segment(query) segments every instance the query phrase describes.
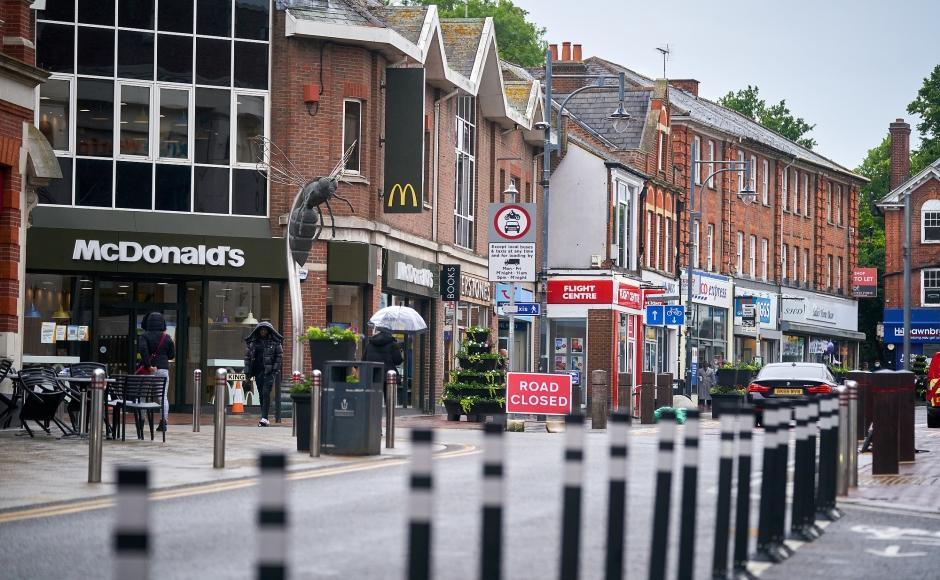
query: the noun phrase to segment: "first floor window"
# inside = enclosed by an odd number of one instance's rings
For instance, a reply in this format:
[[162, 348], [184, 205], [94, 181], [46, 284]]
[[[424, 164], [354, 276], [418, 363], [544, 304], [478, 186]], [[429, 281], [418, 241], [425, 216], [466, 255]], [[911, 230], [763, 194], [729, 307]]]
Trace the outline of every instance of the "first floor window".
[[656, 246], [655, 267], [661, 269], [662, 269], [661, 256], [662, 256], [661, 247], [663, 236], [663, 215], [658, 215], [656, 219], [657, 224], [656, 239]]
[[[792, 278], [795, 284], [799, 279], [798, 263], [799, 253], [799, 249], [797, 246], [793, 246], [793, 265]], [[805, 271], [805, 264], [804, 269]]]
[[694, 180], [695, 184], [701, 184], [702, 180], [702, 174], [704, 170], [704, 164], [700, 163], [702, 155], [701, 140], [699, 136], [694, 136], [694, 146], [693, 162], [698, 163], [695, 167], [695, 175]]
[[761, 276], [762, 280], [767, 281], [768, 277], [768, 262], [769, 240], [765, 238], [761, 240]]
[[693, 265], [697, 270], [700, 266], [700, 224], [697, 220], [694, 225], [693, 232], [693, 245], [692, 249], [693, 255]]
[[622, 182], [617, 182], [617, 201], [615, 207], [615, 217], [614, 238], [613, 242], [616, 246], [616, 251], [614, 257], [617, 265], [622, 267], [629, 268], [630, 266], [628, 259], [630, 255], [629, 251], [630, 239], [630, 190], [626, 184]]
[[809, 250], [805, 248], [803, 250], [802, 273], [802, 281], [805, 286], [808, 280], [809, 264]]
[[762, 197], [762, 201], [764, 205], [769, 205], [769, 161], [765, 158], [762, 162], [762, 173], [761, 177]]
[[921, 206], [922, 222], [922, 234], [921, 239], [922, 243], [933, 242], [940, 242], [940, 200], [933, 199], [927, 201]]
[[672, 222], [671, 218], [665, 218], [664, 239], [664, 265], [663, 269], [666, 271], [672, 271], [673, 266], [672, 264], [673, 254], [671, 244], [671, 236]]
[[40, 99], [37, 126], [53, 148], [58, 151], [67, 151], [71, 150], [70, 129], [71, 112], [70, 103], [71, 81], [62, 79], [51, 79], [40, 85]]
[[361, 125], [362, 102], [355, 100], [344, 100], [344, 107], [343, 138], [343, 148], [341, 156], [351, 149], [351, 153], [344, 167], [344, 172], [357, 174], [360, 173], [361, 162], [360, 157]]
[[922, 296], [921, 301], [923, 305], [937, 306], [940, 305], [940, 269], [926, 269], [921, 272], [922, 284]]
[[714, 272], [714, 267], [713, 255], [714, 253], [714, 224], [707, 224], [706, 245], [706, 270]]
[[842, 257], [837, 257], [836, 264], [836, 289], [841, 292], [842, 288], [842, 279], [843, 261]]
[[652, 267], [652, 243], [653, 215], [652, 211], [647, 211], [646, 237], [645, 250], [647, 267]]
[[735, 273], [739, 275], [742, 273], [743, 269], [744, 236], [743, 232], [738, 231], [737, 234], [736, 261]]
[[781, 275], [782, 279], [786, 279], [788, 271], [787, 268], [787, 245], [782, 245], [781, 248]]
[[826, 266], [827, 268], [826, 273], [826, 287], [831, 289], [832, 285], [832, 254], [827, 255], [827, 261]]
[[756, 236], [751, 235], [749, 239], [749, 275], [752, 279], [756, 277], [756, 257], [757, 247], [756, 240], [757, 240]]

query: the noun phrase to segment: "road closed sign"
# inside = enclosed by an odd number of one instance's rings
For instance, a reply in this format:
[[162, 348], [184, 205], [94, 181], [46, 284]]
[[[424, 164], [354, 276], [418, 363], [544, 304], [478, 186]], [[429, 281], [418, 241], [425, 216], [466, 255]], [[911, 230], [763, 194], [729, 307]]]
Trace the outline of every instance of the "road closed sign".
[[572, 376], [567, 374], [525, 373], [509, 372], [507, 376], [506, 409], [507, 413], [548, 415], [566, 415], [571, 413], [571, 406]]

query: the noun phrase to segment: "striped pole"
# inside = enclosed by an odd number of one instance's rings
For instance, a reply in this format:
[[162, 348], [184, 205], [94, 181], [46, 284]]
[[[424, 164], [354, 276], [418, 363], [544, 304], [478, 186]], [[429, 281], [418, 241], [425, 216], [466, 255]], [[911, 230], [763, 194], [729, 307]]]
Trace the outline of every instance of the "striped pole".
[[578, 579], [579, 563], [581, 511], [581, 499], [584, 447], [584, 416], [580, 414], [566, 415], [564, 482], [561, 560], [561, 580], [574, 580]]
[[649, 570], [649, 580], [665, 580], [667, 571], [668, 529], [669, 525], [672, 476], [676, 429], [675, 415], [670, 412], [662, 414], [659, 421], [659, 440], [657, 466], [656, 493], [654, 506], [654, 517], [652, 543]]
[[765, 400], [763, 404], [764, 408], [762, 422], [764, 426], [761, 487], [759, 511], [758, 542], [758, 554], [762, 559], [773, 562], [780, 562], [782, 558], [774, 543], [774, 504], [777, 499], [773, 497], [777, 475], [776, 462], [779, 415], [778, 402]]
[[747, 570], [750, 523], [751, 467], [753, 448], [752, 430], [754, 422], [753, 418], [754, 412], [752, 407], [745, 406], [739, 409], [738, 483], [736, 500], [735, 519], [735, 538], [733, 558], [733, 568], [735, 578], [753, 578], [754, 576]]
[[840, 394], [832, 394], [823, 401], [826, 411], [820, 420], [819, 488], [816, 497], [816, 513], [833, 521], [839, 519], [842, 514], [836, 507], [836, 497], [838, 488], [840, 445]]
[[287, 576], [287, 547], [288, 543], [286, 497], [286, 456], [282, 453], [262, 453], [259, 460], [260, 470], [258, 521], [258, 559], [257, 576], [258, 580], [284, 580]]
[[409, 532], [408, 580], [428, 580], [431, 576], [431, 524], [433, 508], [432, 458], [433, 430], [417, 428], [412, 430], [412, 449], [409, 508], [410, 513]]
[[805, 400], [799, 399], [794, 401], [796, 422], [795, 435], [795, 463], [793, 481], [793, 494], [791, 505], [790, 532], [792, 536], [808, 541], [813, 540], [806, 528], [805, 514], [808, 477], [808, 462], [813, 460], [809, 457], [815, 452], [809, 448], [809, 429], [810, 403]]
[[780, 402], [778, 418], [776, 469], [777, 478], [774, 499], [776, 504], [775, 517], [774, 542], [784, 557], [789, 557], [794, 552], [785, 544], [786, 528], [785, 524], [788, 480], [789, 476], [789, 457], [790, 425], [792, 405], [790, 401], [784, 400]]
[[[823, 394], [823, 398], [809, 399], [807, 413], [807, 444], [806, 469], [802, 515], [803, 521], [803, 528], [810, 539], [815, 539], [821, 536], [823, 532], [815, 523], [817, 481], [817, 438], [822, 445], [824, 438], [828, 438], [828, 396]], [[826, 404], [825, 422], [823, 420], [823, 403]], [[820, 463], [824, 462], [820, 458]]]
[[115, 506], [114, 548], [114, 578], [132, 578], [142, 580], [149, 578], [150, 567], [149, 562], [150, 541], [149, 536], [149, 514], [150, 510], [148, 492], [149, 471], [145, 466], [122, 466], [117, 468], [117, 496]]
[[727, 411], [722, 411], [720, 419], [720, 451], [718, 493], [713, 556], [712, 578], [726, 578], [728, 574], [728, 556], [733, 467], [734, 461], [734, 445], [735, 433], [738, 428], [738, 409], [731, 409]]
[[504, 494], [503, 474], [504, 470], [504, 444], [503, 439], [504, 427], [503, 422], [485, 423], [483, 459], [483, 470], [482, 546], [480, 580], [497, 580], [501, 579], [502, 541], [502, 525]]
[[610, 442], [609, 492], [606, 556], [606, 580], [622, 580], [623, 573], [624, 554], [626, 550], [624, 533], [626, 521], [627, 474], [629, 451], [629, 433], [628, 426], [631, 419], [627, 413], [618, 412], [611, 415]]
[[684, 431], [682, 488], [678, 572], [677, 579], [682, 580], [692, 580], [694, 573], [695, 534], [697, 503], [697, 475], [699, 456], [699, 411], [691, 409], [686, 411], [686, 419]]

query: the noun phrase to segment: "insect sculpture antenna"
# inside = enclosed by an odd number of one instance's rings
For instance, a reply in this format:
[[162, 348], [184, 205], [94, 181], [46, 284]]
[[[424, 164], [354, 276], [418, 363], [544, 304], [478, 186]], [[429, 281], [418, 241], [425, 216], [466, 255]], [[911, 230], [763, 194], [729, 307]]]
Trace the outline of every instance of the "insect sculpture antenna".
[[287, 185], [293, 185], [301, 188], [311, 180], [300, 172], [290, 159], [279, 147], [266, 137], [259, 135], [250, 140], [253, 155], [257, 161], [256, 170], [264, 175], [271, 182]]

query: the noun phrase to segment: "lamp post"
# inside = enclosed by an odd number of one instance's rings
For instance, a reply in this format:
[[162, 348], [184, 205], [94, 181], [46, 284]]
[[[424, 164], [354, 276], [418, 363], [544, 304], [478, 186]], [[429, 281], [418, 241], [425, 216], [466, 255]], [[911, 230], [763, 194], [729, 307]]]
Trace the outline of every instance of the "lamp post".
[[699, 200], [699, 211], [695, 211], [696, 182], [695, 178], [699, 170], [699, 165], [705, 163], [726, 166], [711, 173], [707, 178], [702, 181], [703, 186], [718, 175], [727, 172], [744, 173], [743, 188], [737, 194], [740, 200], [748, 205], [756, 201], [756, 192], [750, 188], [750, 178], [751, 170], [750, 161], [726, 160], [711, 160], [707, 162], [700, 161], [698, 149], [693, 140], [690, 169], [689, 228], [687, 250], [688, 255], [687, 278], [686, 326], [685, 367], [687, 393], [691, 396], [694, 377], [691, 372], [692, 364], [692, 323], [694, 265], [693, 258], [693, 230], [697, 219], [701, 217], [703, 201]]
[[[549, 263], [548, 258], [549, 203], [550, 195], [551, 151], [559, 147], [552, 145], [552, 58], [550, 50], [545, 52], [544, 102], [543, 113], [545, 120], [535, 126], [544, 130], [542, 185], [543, 195], [541, 214], [541, 244], [542, 250], [539, 280], [543, 284], [541, 305], [539, 318], [540, 328], [540, 359], [543, 372], [549, 372], [547, 298], [547, 287]], [[631, 116], [624, 108], [625, 84], [625, 75], [621, 72], [619, 76], [619, 107], [608, 116], [616, 133], [623, 133], [627, 128]], [[560, 105], [558, 113], [558, 131], [560, 135], [561, 118], [568, 103], [574, 95], [589, 90], [607, 88], [606, 80], [613, 77], [609, 75], [569, 75], [565, 74], [564, 78], [597, 79], [598, 83], [581, 87], [571, 92]]]

